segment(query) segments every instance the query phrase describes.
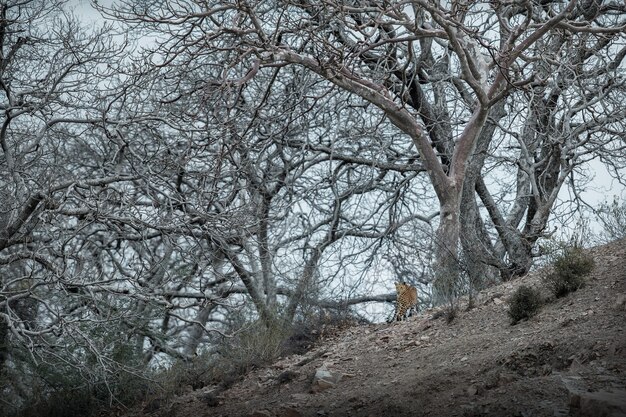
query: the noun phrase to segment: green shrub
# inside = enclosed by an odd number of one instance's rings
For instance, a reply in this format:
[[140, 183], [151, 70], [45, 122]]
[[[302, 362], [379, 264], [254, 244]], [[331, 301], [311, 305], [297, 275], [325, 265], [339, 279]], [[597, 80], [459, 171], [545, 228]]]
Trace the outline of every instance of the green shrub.
[[584, 277], [591, 272], [595, 264], [593, 258], [581, 248], [577, 246], [573, 246], [564, 249], [562, 253], [556, 257], [553, 263], [554, 271], [549, 274], [543, 279], [549, 289], [557, 298], [562, 297], [576, 290], [584, 285]]
[[539, 291], [531, 287], [522, 284], [515, 292], [509, 300], [508, 305], [509, 305], [508, 314], [512, 320], [512, 324], [515, 324], [521, 320], [529, 319], [539, 311], [542, 303], [542, 299]]

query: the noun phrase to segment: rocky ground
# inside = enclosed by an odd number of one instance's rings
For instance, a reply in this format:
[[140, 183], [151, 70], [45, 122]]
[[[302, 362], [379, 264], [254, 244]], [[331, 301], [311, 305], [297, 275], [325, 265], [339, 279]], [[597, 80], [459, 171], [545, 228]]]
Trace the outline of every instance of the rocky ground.
[[407, 321], [393, 324], [360, 325], [346, 329], [322, 341], [306, 354], [287, 357], [266, 368], [256, 370], [216, 397], [210, 386], [191, 392], [156, 410], [136, 412], [135, 416], [253, 416], [257, 417], [342, 416], [513, 416], [525, 417], [578, 415], [583, 416], [626, 416], [626, 240], [591, 249], [597, 265], [587, 279], [587, 285], [566, 297], [549, 301], [534, 318], [512, 326], [507, 315], [507, 299], [520, 284], [535, 286], [548, 296], [541, 279], [548, 271], [541, 270], [520, 279], [491, 288], [478, 295], [475, 309], [462, 308], [450, 325], [433, 310], [423, 312]]

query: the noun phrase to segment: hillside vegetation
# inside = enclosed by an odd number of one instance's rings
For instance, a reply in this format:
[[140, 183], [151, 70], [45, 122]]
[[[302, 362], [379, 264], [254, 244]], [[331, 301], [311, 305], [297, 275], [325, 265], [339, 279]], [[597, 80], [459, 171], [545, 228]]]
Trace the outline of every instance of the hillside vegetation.
[[[374, 416], [553, 416], [580, 415], [617, 416], [626, 414], [626, 239], [588, 250], [596, 263], [580, 289], [557, 299], [546, 287], [546, 277], [553, 269], [546, 268], [480, 293], [472, 310], [461, 303], [458, 316], [449, 324], [439, 310], [424, 311], [406, 321], [393, 324], [359, 325], [340, 330], [323, 338], [308, 352], [283, 358], [270, 366], [256, 369], [227, 389], [216, 394], [217, 386], [207, 386], [168, 401], [151, 400], [128, 416]], [[522, 285], [538, 289], [545, 301], [536, 315], [513, 325], [507, 313], [509, 297]]]

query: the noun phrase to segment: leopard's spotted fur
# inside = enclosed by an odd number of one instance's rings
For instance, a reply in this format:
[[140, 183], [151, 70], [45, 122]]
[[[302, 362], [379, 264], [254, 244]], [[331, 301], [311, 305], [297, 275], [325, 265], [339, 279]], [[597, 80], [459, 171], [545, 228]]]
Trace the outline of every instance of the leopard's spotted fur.
[[417, 290], [415, 287], [403, 282], [395, 282], [397, 294], [396, 308], [393, 317], [388, 322], [403, 320], [407, 315], [410, 316], [411, 311], [417, 311], [417, 304], [418, 300], [417, 295]]

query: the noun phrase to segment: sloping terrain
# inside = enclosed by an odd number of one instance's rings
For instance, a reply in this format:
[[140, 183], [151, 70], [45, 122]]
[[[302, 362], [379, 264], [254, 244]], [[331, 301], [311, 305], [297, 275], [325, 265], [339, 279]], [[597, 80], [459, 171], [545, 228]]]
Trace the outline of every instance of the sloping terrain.
[[[516, 416], [522, 417], [579, 415], [618, 416], [626, 412], [626, 239], [589, 250], [596, 260], [596, 266], [588, 277], [586, 286], [565, 297], [551, 301], [534, 318], [512, 326], [506, 313], [508, 296], [522, 283], [540, 288], [547, 298], [541, 278], [547, 271], [541, 270], [520, 279], [491, 288], [478, 295], [476, 307], [468, 311], [462, 306], [456, 319], [449, 325], [443, 317], [435, 319], [436, 311], [426, 311], [404, 322], [351, 327], [320, 343], [306, 354], [287, 357], [266, 368], [256, 370], [216, 397], [211, 394], [212, 386], [192, 391], [165, 407], [143, 415], [206, 416]], [[319, 369], [341, 380], [333, 384], [312, 386], [313, 377]]]

